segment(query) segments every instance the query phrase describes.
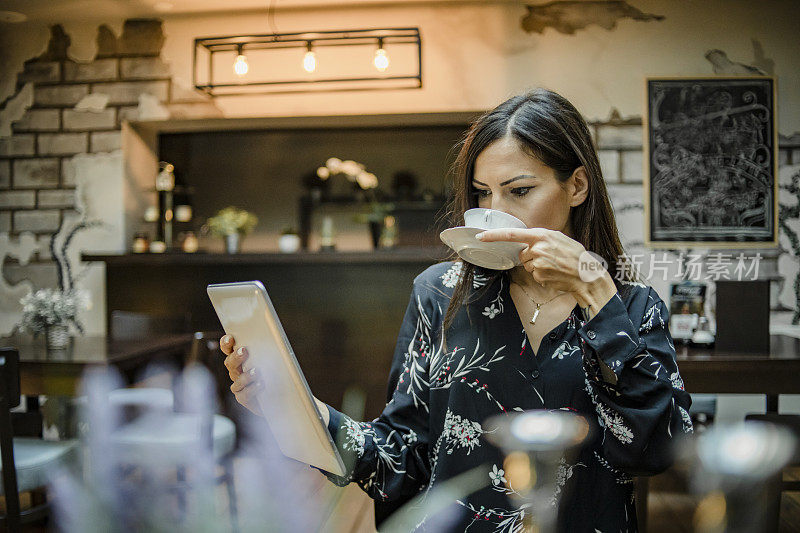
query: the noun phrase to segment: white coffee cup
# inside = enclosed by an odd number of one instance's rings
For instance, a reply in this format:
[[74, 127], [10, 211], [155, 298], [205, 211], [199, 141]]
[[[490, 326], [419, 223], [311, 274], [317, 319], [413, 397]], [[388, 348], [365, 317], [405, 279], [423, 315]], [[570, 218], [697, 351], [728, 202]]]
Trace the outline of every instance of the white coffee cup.
[[482, 208], [474, 208], [467, 210], [464, 214], [465, 226], [489, 230], [489, 229], [510, 228], [527, 228], [524, 222], [510, 214], [497, 210]]

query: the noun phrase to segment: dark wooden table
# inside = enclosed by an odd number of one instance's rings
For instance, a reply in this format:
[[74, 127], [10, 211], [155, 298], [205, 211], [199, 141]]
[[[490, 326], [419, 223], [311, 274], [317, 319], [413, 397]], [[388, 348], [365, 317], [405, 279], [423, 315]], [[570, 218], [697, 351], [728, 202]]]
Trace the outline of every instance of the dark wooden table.
[[701, 349], [693, 347], [676, 346], [676, 351], [678, 366], [687, 391], [691, 393], [706, 393], [763, 394], [767, 396], [767, 412], [777, 412], [779, 394], [800, 394], [800, 339], [784, 335], [770, 335], [771, 346], [769, 354], [741, 354], [720, 352], [712, 349]]
[[168, 335], [132, 340], [113, 340], [104, 336], [76, 336], [68, 350], [48, 351], [42, 338], [36, 339], [26, 336], [0, 338], [0, 346], [11, 346], [17, 348], [20, 354], [20, 375], [21, 393], [27, 395], [41, 395], [74, 396], [83, 373], [88, 367], [112, 365], [119, 370], [128, 383], [132, 382], [138, 372], [151, 362], [160, 361], [169, 361], [180, 365], [191, 345], [193, 335], [187, 334]]

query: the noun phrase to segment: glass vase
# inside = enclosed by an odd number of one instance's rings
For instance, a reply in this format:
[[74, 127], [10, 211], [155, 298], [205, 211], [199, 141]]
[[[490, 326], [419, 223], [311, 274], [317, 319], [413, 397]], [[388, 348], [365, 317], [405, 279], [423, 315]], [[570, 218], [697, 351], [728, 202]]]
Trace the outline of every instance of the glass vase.
[[241, 241], [240, 236], [237, 232], [232, 234], [226, 234], [225, 237], [226, 250], [228, 254], [235, 254], [239, 253], [240, 249], [240, 245]]

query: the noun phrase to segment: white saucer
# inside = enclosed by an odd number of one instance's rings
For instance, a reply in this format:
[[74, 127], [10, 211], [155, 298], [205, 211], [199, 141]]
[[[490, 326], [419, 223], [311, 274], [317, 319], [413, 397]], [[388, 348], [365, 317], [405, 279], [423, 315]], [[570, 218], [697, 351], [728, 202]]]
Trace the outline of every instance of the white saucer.
[[474, 238], [477, 234], [486, 230], [479, 228], [462, 226], [446, 229], [440, 233], [441, 240], [458, 254], [463, 260], [481, 267], [496, 270], [507, 270], [520, 265], [519, 252], [527, 246], [523, 243], [504, 241], [484, 242]]

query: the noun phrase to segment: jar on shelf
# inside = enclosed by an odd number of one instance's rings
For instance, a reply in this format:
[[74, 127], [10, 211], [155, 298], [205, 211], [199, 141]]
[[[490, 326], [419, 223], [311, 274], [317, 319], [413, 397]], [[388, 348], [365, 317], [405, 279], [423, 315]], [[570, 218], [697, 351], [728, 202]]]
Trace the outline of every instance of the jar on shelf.
[[196, 235], [193, 231], [188, 231], [183, 234], [183, 238], [181, 248], [186, 253], [195, 253], [198, 249], [199, 243], [198, 239]]
[[132, 253], [147, 253], [149, 250], [149, 239], [148, 234], [141, 232], [135, 234], [133, 239], [132, 246]]

